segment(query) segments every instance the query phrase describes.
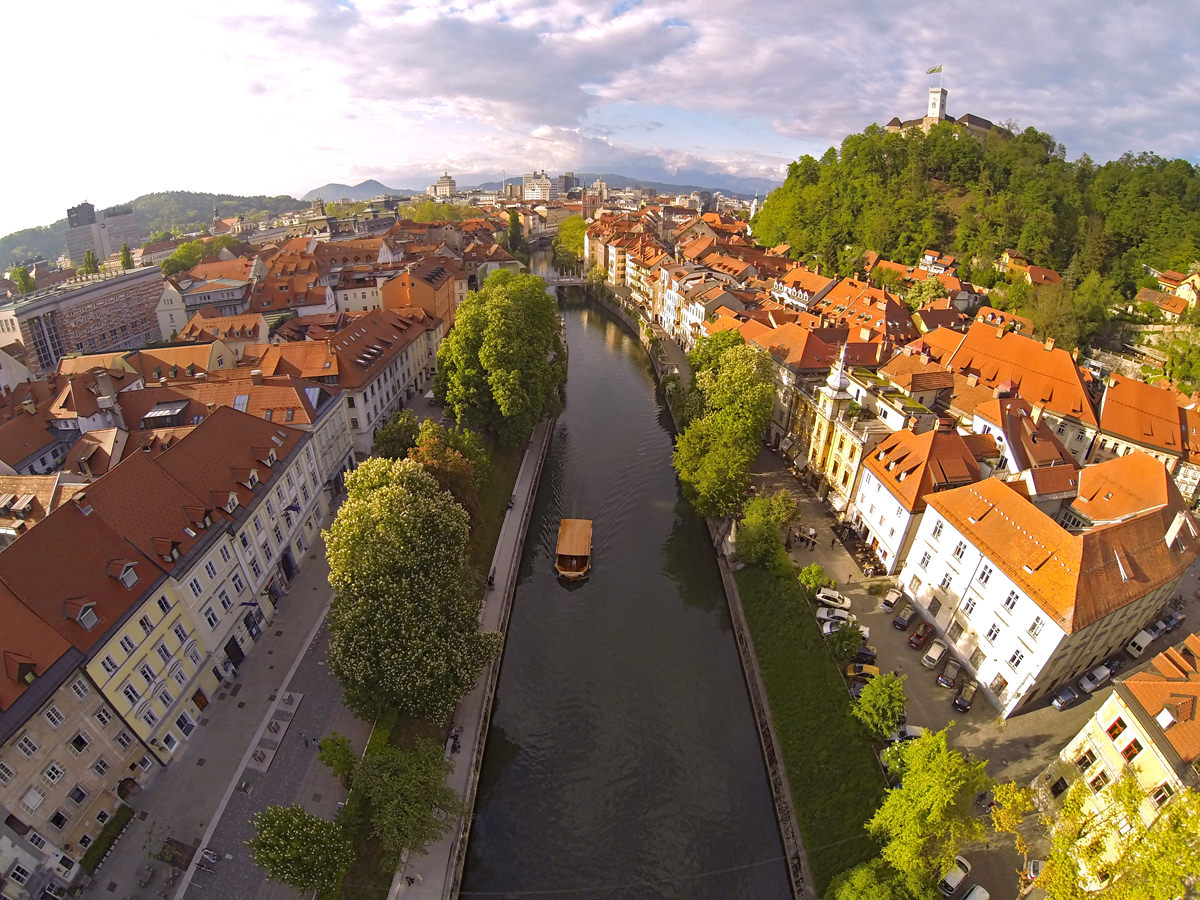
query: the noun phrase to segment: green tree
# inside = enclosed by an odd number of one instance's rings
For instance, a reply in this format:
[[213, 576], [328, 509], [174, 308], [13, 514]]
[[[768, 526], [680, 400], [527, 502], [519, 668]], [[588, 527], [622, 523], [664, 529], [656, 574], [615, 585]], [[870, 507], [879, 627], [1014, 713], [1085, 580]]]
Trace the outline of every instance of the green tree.
[[740, 332], [735, 329], [728, 329], [710, 334], [701, 335], [687, 356], [690, 369], [694, 380], [698, 373], [715, 369], [723, 355], [729, 348], [746, 344], [744, 338]]
[[578, 266], [584, 255], [584, 238], [587, 227], [587, 221], [580, 215], [571, 215], [561, 222], [553, 244], [556, 263], [561, 268]]
[[372, 455], [388, 459], [403, 459], [417, 443], [421, 422], [412, 410], [406, 408], [393, 413], [389, 420], [376, 431], [372, 446]]
[[931, 274], [922, 280], [916, 282], [904, 292], [904, 299], [909, 308], [914, 310], [922, 308], [930, 301], [946, 296], [947, 290], [935, 276]]
[[120, 251], [120, 263], [123, 269], [127, 270], [133, 268], [133, 262], [132, 253], [128, 244], [129, 243], [122, 243]]
[[824, 570], [819, 564], [813, 563], [802, 568], [799, 572], [797, 576], [800, 583], [805, 589], [811, 598], [817, 589], [828, 584]]
[[164, 229], [152, 233], [146, 240], [142, 246], [143, 250], [154, 244], [166, 242], [172, 240], [174, 236], [170, 230]]
[[419, 718], [440, 721], [446, 718], [499, 648], [499, 635], [480, 633], [481, 591], [467, 561], [468, 514], [416, 461], [373, 458], [364, 462], [345, 479], [348, 495], [324, 536], [334, 596], [329, 613], [330, 669], [343, 686], [348, 704], [366, 719], [389, 707]]
[[211, 238], [198, 239], [181, 245], [162, 263], [161, 268], [164, 275], [171, 275], [188, 270], [206, 258], [217, 256], [221, 250], [236, 247], [240, 242], [239, 238], [231, 234], [227, 234]]
[[431, 436], [410, 449], [408, 458], [418, 462], [444, 490], [448, 491], [468, 513], [472, 522], [479, 522], [479, 508], [478, 487], [472, 463], [461, 453], [453, 448], [441, 436]]
[[537, 422], [545, 415], [556, 415], [561, 407], [566, 378], [566, 357], [562, 339], [562, 327], [555, 299], [547, 293], [542, 278], [500, 269], [489, 276], [479, 291], [470, 292], [456, 315], [455, 326], [439, 347], [435, 394], [459, 425], [491, 431], [507, 447], [525, 442]]
[[359, 756], [354, 750], [349, 738], [336, 732], [320, 739], [319, 745], [318, 760], [340, 777], [344, 786], [349, 786], [352, 777], [359, 761]]
[[11, 280], [15, 283], [19, 291], [23, 296], [35, 290], [36, 286], [36, 280], [29, 272], [27, 268], [20, 266], [11, 270], [10, 275]]
[[867, 682], [851, 710], [853, 716], [861, 722], [874, 737], [883, 739], [896, 730], [904, 715], [906, 703], [904, 684], [906, 677], [890, 673], [883, 673]]
[[853, 656], [864, 643], [864, 636], [861, 626], [856, 622], [851, 622], [835, 630], [829, 635], [825, 637], [825, 641], [831, 655], [837, 660], [846, 660]]
[[78, 268], [78, 274], [89, 275], [98, 273], [100, 267], [98, 258], [93, 250], [89, 249], [85, 251], [82, 262]]
[[504, 248], [515, 255], [525, 252], [525, 243], [522, 227], [518, 210], [510, 210], [507, 230], [503, 242]]
[[946, 729], [938, 732], [929, 731], [898, 749], [894, 767], [903, 777], [901, 785], [889, 791], [883, 804], [866, 826], [871, 835], [884, 842], [880, 856], [905, 877], [911, 891], [925, 891], [951, 868], [955, 856], [963, 845], [983, 837], [984, 829], [980, 819], [973, 815], [974, 798], [990, 784], [983, 761], [969, 757], [947, 746]]
[[255, 863], [266, 871], [269, 880], [282, 882], [302, 892], [321, 892], [334, 889], [354, 859], [353, 847], [338, 824], [308, 813], [299, 805], [286, 806], [271, 806], [251, 816], [251, 823], [257, 834], [247, 842]]
[[383, 847], [395, 853], [424, 853], [428, 845], [442, 837], [464, 809], [461, 799], [445, 782], [454, 765], [447, 759], [442, 744], [428, 740], [419, 740], [411, 751], [387, 745], [366, 757], [359, 766], [354, 777], [354, 790], [363, 792], [369, 802], [374, 833]]
[[998, 783], [993, 790], [993, 805], [990, 811], [993, 828], [998, 833], [1008, 833], [1014, 836], [1016, 848], [1024, 857], [1028, 855], [1028, 844], [1019, 829], [1026, 817], [1034, 808], [1034, 794], [1030, 788], [1012, 782]]
[[426, 419], [421, 422], [416, 444], [420, 446], [424, 446], [435, 440], [441, 441], [464, 456], [471, 463], [477, 488], [481, 488], [486, 481], [491, 470], [491, 463], [489, 455], [478, 433], [469, 429], [456, 427], [448, 428], [431, 419]]
[[757, 447], [747, 440], [745, 427], [733, 413], [722, 412], [713, 413], [691, 422], [677, 439], [673, 462], [680, 479], [684, 495], [700, 515], [712, 518], [720, 518], [734, 514], [740, 509], [750, 482], [750, 472]]
[[749, 563], [787, 567], [788, 560], [780, 538], [780, 531], [794, 518], [797, 507], [794, 497], [787, 491], [782, 489], [774, 494], [753, 497], [745, 503], [737, 532], [736, 551], [739, 558]]
[[903, 877], [884, 860], [877, 858], [846, 871], [834, 878], [824, 896], [824, 900], [922, 900], [929, 895], [925, 893], [914, 895], [908, 888]]

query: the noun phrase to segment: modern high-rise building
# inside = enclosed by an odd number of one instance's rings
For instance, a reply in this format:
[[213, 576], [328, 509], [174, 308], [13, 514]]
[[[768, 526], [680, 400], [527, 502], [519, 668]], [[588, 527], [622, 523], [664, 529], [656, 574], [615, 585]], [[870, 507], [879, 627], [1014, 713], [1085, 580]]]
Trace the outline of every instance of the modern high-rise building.
[[528, 173], [523, 176], [523, 199], [527, 202], [547, 202], [555, 198], [557, 193], [557, 183], [549, 178], [544, 171]]
[[98, 213], [92, 204], [85, 202], [68, 210], [67, 248], [69, 257], [75, 265], [82, 263], [86, 252], [91, 249], [100, 261], [119, 250], [124, 242], [132, 247], [136, 246], [141, 235], [134, 216], [132, 203], [111, 207]]
[[457, 193], [456, 183], [454, 178], [445, 173], [433, 184], [427, 189], [427, 193], [431, 196], [439, 198], [447, 198], [451, 197]]

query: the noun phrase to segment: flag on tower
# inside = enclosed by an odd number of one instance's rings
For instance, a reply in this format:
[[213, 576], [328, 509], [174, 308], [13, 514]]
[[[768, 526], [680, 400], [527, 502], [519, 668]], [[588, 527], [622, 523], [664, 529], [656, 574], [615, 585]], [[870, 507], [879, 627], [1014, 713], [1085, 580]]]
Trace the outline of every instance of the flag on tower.
[[942, 63], [938, 65], [927, 70], [927, 74], [934, 74], [941, 73], [943, 69]]

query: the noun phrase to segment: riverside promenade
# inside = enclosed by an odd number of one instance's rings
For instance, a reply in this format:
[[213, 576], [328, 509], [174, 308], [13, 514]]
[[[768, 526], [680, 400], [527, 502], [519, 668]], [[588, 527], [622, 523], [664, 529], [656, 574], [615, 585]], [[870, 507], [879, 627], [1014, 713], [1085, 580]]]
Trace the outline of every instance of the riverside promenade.
[[[502, 650], [481, 676], [475, 687], [460, 703], [454, 714], [454, 726], [461, 728], [459, 753], [451, 755], [448, 741], [447, 754], [456, 766], [446, 782], [463, 801], [466, 813], [456, 821], [444, 837], [429, 846], [426, 854], [402, 858], [388, 897], [409, 900], [438, 900], [457, 897], [464, 864], [479, 774], [503, 655]], [[507, 626], [527, 529], [556, 419], [543, 419], [533, 431], [514, 485], [513, 506], [507, 512], [493, 557], [494, 585], [486, 594], [481, 619], [482, 630], [504, 632]]]

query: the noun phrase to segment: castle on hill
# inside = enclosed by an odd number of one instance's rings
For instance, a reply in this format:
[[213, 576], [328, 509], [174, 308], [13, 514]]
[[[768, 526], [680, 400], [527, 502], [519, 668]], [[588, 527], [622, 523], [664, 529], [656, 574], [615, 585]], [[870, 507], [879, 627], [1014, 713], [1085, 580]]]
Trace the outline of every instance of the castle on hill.
[[1003, 130], [987, 119], [968, 113], [956, 118], [947, 114], [947, 90], [940, 87], [931, 87], [929, 91], [929, 101], [926, 115], [920, 118], [903, 121], [894, 116], [886, 125], [886, 130], [890, 133], [901, 133], [911, 127], [916, 127], [926, 134], [939, 122], [947, 122], [963, 126], [970, 134], [981, 139], [992, 129]]

